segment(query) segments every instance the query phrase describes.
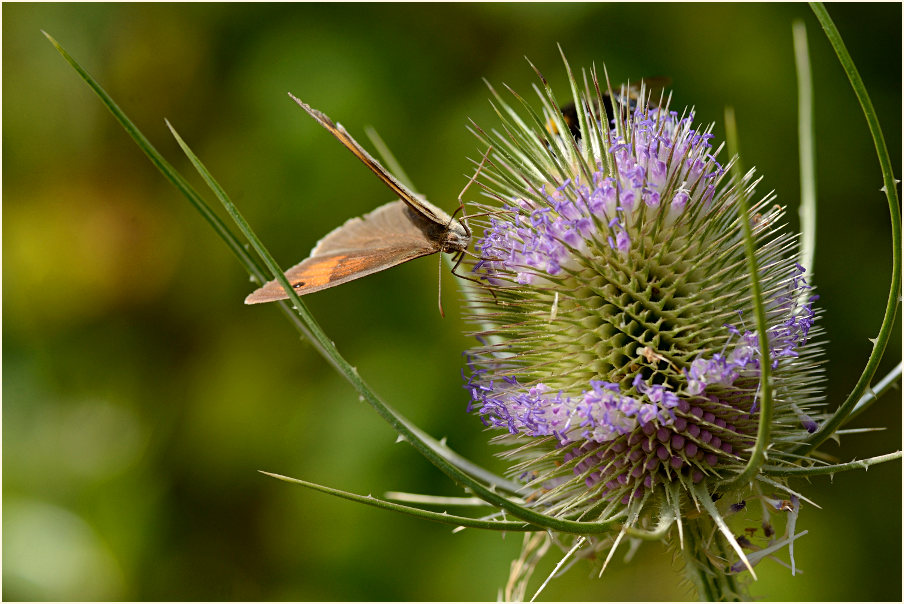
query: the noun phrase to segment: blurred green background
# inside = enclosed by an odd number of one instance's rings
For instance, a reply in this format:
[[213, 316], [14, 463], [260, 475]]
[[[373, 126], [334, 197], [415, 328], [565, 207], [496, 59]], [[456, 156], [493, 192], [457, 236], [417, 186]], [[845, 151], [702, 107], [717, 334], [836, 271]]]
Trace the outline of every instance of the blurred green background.
[[[792, 20], [803, 17], [809, 28], [815, 85], [820, 207], [816, 273], [827, 343], [829, 402], [838, 403], [857, 379], [880, 323], [890, 275], [888, 214], [876, 157], [861, 112], [828, 44], [806, 5], [565, 4], [303, 5], [3, 4], [3, 598], [21, 600], [494, 600], [520, 547], [520, 536], [450, 529], [293, 487], [256, 473], [260, 468], [362, 493], [402, 490], [454, 495], [461, 492], [403, 443], [289, 326], [276, 308], [242, 305], [252, 287], [240, 265], [184, 199], [161, 177], [40, 33], [47, 30], [93, 74], [169, 160], [198, 183], [163, 123], [168, 118], [218, 178], [283, 265], [298, 262], [326, 231], [393, 198], [386, 188], [285, 96], [288, 90], [345, 124], [360, 141], [366, 124], [377, 128], [422, 193], [450, 211], [478, 145], [465, 128], [468, 116], [485, 126], [495, 124], [482, 77], [529, 95], [535, 77], [523, 57], [527, 54], [563, 96], [567, 91], [556, 44], [561, 43], [574, 67], [605, 63], [613, 82], [665, 74], [673, 79], [674, 106], [695, 105], [699, 121], [721, 123], [724, 105], [736, 107], [744, 163], [766, 175], [760, 192], [775, 189], [795, 225], [799, 192]], [[305, 299], [325, 330], [379, 394], [428, 431], [461, 452], [501, 472], [478, 419], [465, 413], [461, 351], [468, 347], [453, 277], [443, 274], [446, 320], [436, 310], [436, 261], [422, 260]], [[772, 562], [762, 563], [753, 594], [765, 600], [901, 600], [901, 468], [894, 464], [797, 485], [823, 508], [806, 507], [797, 526], [810, 532], [796, 544], [799, 577]], [[901, 163], [901, 5], [831, 5], [831, 11], [873, 97], [896, 167]], [[629, 565], [618, 556], [601, 581], [580, 565], [545, 591], [548, 600], [652, 600], [688, 598], [660, 545], [648, 544]], [[900, 394], [894, 391], [855, 424], [888, 427], [884, 432], [849, 436], [825, 449], [843, 460], [900, 449]], [[882, 375], [900, 358], [901, 339], [894, 337]], [[551, 554], [537, 575], [548, 573], [558, 556]]]

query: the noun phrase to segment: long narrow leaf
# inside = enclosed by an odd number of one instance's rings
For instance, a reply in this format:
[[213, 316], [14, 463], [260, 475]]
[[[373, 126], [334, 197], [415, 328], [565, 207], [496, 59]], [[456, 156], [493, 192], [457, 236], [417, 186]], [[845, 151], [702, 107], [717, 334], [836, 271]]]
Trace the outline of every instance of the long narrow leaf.
[[726, 106], [724, 109], [724, 119], [726, 143], [729, 157], [733, 160], [731, 163], [731, 170], [732, 176], [737, 182], [741, 182], [744, 174], [743, 165], [740, 158], [739, 147], [739, 138], [735, 113], [733, 106]]
[[861, 460], [857, 460], [845, 463], [821, 466], [799, 467], [791, 467], [771, 466], [763, 467], [772, 476], [809, 476], [833, 474], [849, 470], [860, 469], [866, 470], [873, 465], [902, 458], [902, 451], [873, 457]]
[[341, 498], [379, 508], [403, 513], [423, 519], [441, 523], [480, 529], [497, 530], [502, 530], [510, 532], [535, 532], [542, 528], [521, 522], [486, 520], [435, 512], [375, 498], [369, 495], [363, 496], [298, 479], [264, 471], [260, 471], [261, 473], [285, 482], [296, 484]]
[[817, 202], [814, 112], [812, 75], [807, 44], [806, 26], [803, 21], [798, 20], [793, 23], [793, 35], [798, 88], [798, 121], [800, 181], [801, 188], [799, 209], [801, 240], [798, 262], [806, 268], [811, 282], [813, 275], [816, 239]]
[[760, 273], [757, 264], [755, 243], [750, 220], [747, 190], [738, 195], [738, 219], [741, 223], [750, 283], [750, 290], [756, 324], [760, 357], [760, 373], [759, 390], [760, 398], [759, 419], [756, 440], [745, 468], [736, 476], [727, 481], [723, 488], [729, 490], [740, 488], [753, 479], [765, 462], [766, 449], [769, 445], [772, 422], [773, 402], [770, 349], [767, 320], [759, 278]]
[[846, 419], [845, 424], [873, 405], [881, 395], [897, 384], [902, 375], [902, 363], [900, 363], [884, 377], [867, 391], [861, 398]]

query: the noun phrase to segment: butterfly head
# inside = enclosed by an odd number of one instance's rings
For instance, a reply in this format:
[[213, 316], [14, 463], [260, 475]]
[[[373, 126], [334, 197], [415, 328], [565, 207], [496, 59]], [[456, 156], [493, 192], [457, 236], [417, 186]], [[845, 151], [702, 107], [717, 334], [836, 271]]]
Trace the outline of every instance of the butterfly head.
[[452, 219], [449, 223], [443, 240], [442, 251], [455, 253], [463, 251], [469, 246], [471, 238], [471, 233], [469, 228], [459, 219]]

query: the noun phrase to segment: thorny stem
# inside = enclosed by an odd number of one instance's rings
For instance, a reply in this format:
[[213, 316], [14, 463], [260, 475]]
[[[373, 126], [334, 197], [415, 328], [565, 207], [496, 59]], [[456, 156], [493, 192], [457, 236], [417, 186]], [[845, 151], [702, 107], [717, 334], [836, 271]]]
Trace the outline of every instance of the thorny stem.
[[900, 301], [902, 260], [902, 228], [896, 180], [885, 140], [874, 108], [861, 78], [833, 21], [822, 3], [812, 2], [810, 6], [823, 28], [862, 107], [876, 150], [883, 178], [883, 189], [889, 205], [893, 263], [891, 281], [884, 319], [873, 342], [873, 348], [859, 379], [848, 397], [839, 407], [830, 419], [808, 438], [807, 443], [797, 448], [795, 453], [805, 455], [816, 448], [835, 433], [839, 426], [844, 423], [869, 385], [877, 369], [893, 330], [895, 318]]
[[[721, 539], [710, 539], [716, 529], [710, 517], [704, 514], [698, 518], [684, 524], [684, 546], [682, 551], [685, 562], [685, 574], [696, 590], [698, 599], [702, 601], [714, 602], [727, 601], [744, 601], [748, 598], [743, 597], [742, 590], [737, 581], [737, 576], [726, 572], [728, 558]], [[726, 560], [725, 564], [721, 567], [714, 562], [716, 558]], [[707, 548], [716, 548], [715, 551], [707, 552]]]

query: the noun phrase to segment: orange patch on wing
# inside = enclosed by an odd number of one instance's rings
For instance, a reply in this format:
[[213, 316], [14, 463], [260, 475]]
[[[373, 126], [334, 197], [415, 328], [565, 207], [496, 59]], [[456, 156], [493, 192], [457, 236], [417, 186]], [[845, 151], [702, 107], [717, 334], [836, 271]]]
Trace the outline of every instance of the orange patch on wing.
[[322, 259], [312, 259], [311, 265], [306, 267], [304, 272], [296, 277], [293, 281], [302, 287], [319, 287], [329, 284], [333, 279], [334, 275], [343, 276], [357, 272], [367, 263], [367, 257], [361, 256], [340, 256], [327, 257]]

